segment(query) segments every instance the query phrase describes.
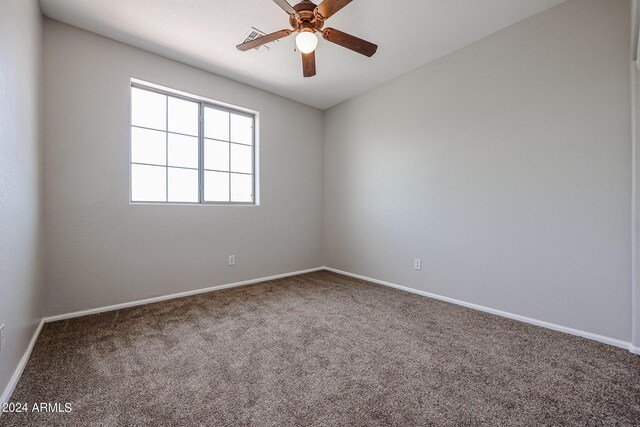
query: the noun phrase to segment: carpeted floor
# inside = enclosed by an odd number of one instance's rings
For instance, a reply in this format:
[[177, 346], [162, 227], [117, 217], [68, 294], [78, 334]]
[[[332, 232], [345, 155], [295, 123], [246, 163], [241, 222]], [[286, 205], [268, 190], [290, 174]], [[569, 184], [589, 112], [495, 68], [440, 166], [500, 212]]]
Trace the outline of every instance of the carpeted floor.
[[234, 426], [441, 426], [516, 425], [520, 426], [565, 425], [640, 425], [640, 358], [628, 351], [324, 271], [46, 325], [11, 401], [71, 403], [72, 413], [3, 414], [0, 424], [8, 426]]

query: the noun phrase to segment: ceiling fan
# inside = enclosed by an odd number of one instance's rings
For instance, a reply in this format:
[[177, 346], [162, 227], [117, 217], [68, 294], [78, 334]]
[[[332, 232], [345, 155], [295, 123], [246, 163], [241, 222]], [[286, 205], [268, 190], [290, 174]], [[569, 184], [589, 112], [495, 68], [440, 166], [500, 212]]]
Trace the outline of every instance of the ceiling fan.
[[316, 74], [315, 51], [318, 43], [318, 39], [315, 33], [320, 32], [326, 40], [352, 50], [363, 55], [370, 57], [377, 52], [377, 45], [338, 30], [331, 28], [323, 28], [324, 22], [353, 0], [324, 0], [317, 6], [309, 0], [304, 0], [294, 6], [290, 5], [286, 0], [272, 0], [290, 16], [289, 21], [292, 29], [285, 29], [248, 41], [237, 46], [240, 51], [247, 51], [258, 47], [262, 45], [288, 36], [297, 31], [296, 46], [302, 52], [303, 72], [304, 77], [311, 77]]

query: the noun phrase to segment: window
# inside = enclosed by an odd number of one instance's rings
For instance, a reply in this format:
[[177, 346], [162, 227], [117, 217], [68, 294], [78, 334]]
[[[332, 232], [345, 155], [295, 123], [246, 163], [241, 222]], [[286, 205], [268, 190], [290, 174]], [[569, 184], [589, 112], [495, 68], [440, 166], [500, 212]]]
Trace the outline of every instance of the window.
[[255, 204], [255, 116], [249, 113], [216, 105], [212, 103], [133, 83], [131, 89], [131, 168], [130, 193], [132, 202], [161, 203], [222, 204]]

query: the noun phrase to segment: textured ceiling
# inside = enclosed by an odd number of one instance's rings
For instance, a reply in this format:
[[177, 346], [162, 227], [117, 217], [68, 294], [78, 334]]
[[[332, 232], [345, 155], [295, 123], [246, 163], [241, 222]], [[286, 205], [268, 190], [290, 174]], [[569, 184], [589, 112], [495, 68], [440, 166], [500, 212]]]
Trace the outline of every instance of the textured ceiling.
[[46, 16], [143, 49], [186, 63], [318, 108], [325, 109], [377, 86], [515, 23], [559, 4], [565, 0], [406, 0], [401, 2], [388, 0], [355, 0], [327, 21], [327, 25], [369, 40], [379, 45], [378, 53], [370, 59], [321, 39], [316, 54], [318, 75], [311, 78], [302, 78], [300, 53], [294, 53], [294, 35], [271, 44], [268, 50], [241, 52], [235, 48], [253, 26], [267, 33], [289, 27], [287, 15], [270, 0], [39, 0]]

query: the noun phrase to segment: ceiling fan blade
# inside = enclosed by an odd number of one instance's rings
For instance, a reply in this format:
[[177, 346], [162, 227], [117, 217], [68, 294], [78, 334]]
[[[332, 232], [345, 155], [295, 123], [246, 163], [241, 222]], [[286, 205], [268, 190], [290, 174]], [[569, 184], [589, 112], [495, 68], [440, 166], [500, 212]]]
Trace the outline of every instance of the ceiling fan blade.
[[378, 46], [365, 40], [359, 38], [332, 28], [327, 28], [322, 31], [325, 39], [331, 42], [352, 50], [363, 55], [370, 57], [376, 53]]
[[247, 51], [253, 49], [262, 45], [285, 37], [289, 35], [294, 31], [285, 29], [280, 31], [269, 34], [247, 42], [237, 45], [237, 49], [241, 51]]
[[297, 13], [295, 9], [289, 4], [287, 0], [272, 0], [287, 13], [290, 15], [297, 15]]
[[353, 0], [325, 0], [317, 6], [316, 11], [324, 21], [329, 18], [351, 2]]
[[310, 53], [306, 54], [302, 52], [303, 69], [303, 73], [304, 77], [311, 77], [316, 75], [316, 71], [315, 50]]

